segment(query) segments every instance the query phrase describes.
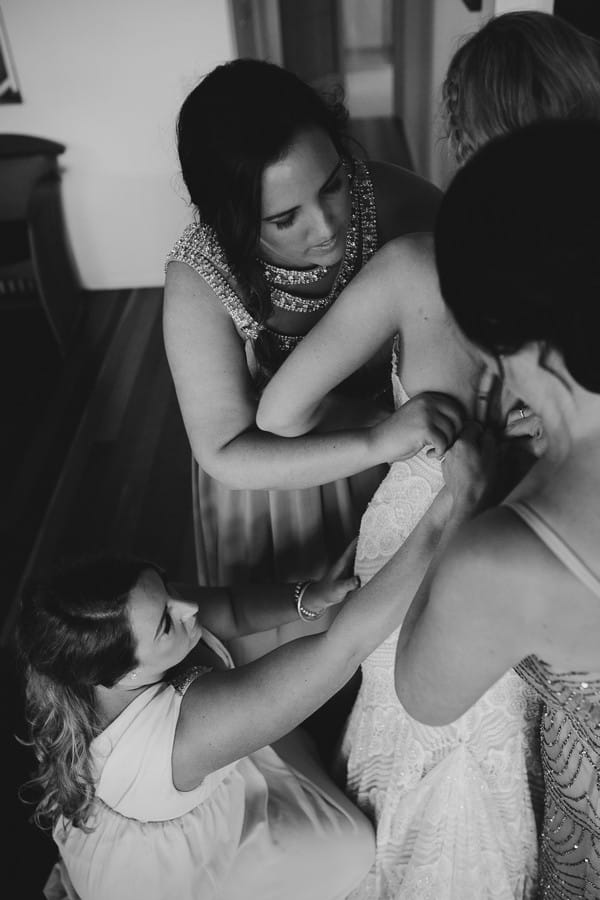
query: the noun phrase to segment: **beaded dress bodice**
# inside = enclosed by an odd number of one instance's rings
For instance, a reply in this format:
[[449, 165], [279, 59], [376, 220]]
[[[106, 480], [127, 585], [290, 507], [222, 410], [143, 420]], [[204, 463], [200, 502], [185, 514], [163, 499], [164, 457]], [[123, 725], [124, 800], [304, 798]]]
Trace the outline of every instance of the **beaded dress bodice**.
[[[254, 342], [262, 331], [281, 353], [289, 353], [302, 340], [302, 335], [288, 335], [273, 330], [259, 320], [244, 303], [236, 288], [236, 276], [224, 250], [213, 229], [200, 221], [187, 227], [167, 258], [167, 264], [172, 261], [181, 261], [193, 268], [212, 288], [233, 320], [240, 335], [248, 342]], [[323, 300], [324, 306], [331, 304], [376, 251], [378, 246], [376, 212], [372, 182], [366, 164], [360, 160], [352, 160], [351, 199], [351, 213], [344, 253], [333, 287]], [[293, 304], [288, 293], [288, 308], [293, 310]], [[297, 311], [301, 311], [302, 303], [299, 295]]]
[[[516, 667], [518, 674], [538, 692], [544, 704], [541, 733], [541, 747], [545, 786], [545, 803], [540, 864], [541, 897], [545, 900], [572, 900], [579, 897], [588, 900], [600, 897], [600, 672], [593, 673], [580, 671], [559, 672], [535, 656], [529, 656]], [[576, 576], [600, 598], [600, 582], [529, 504], [516, 502], [505, 504], [517, 513]]]

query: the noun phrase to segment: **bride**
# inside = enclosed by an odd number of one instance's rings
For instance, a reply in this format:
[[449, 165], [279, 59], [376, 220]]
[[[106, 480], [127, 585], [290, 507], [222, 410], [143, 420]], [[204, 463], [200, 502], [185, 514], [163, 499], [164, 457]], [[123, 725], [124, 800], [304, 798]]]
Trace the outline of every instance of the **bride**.
[[[537, 843], [534, 809], [540, 782], [537, 754], [538, 703], [532, 691], [510, 670], [459, 720], [443, 727], [422, 726], [407, 714], [398, 701], [394, 683], [396, 631], [362, 664], [363, 682], [342, 739], [340, 761], [346, 768], [347, 791], [377, 825], [377, 859], [357, 898], [434, 900], [474, 898], [528, 898], [535, 894]], [[389, 336], [396, 335], [392, 372], [395, 406], [418, 402], [415, 395], [430, 391], [450, 394], [462, 402], [469, 417], [482, 419], [487, 404], [486, 367], [478, 350], [461, 333], [440, 296], [430, 236], [418, 235], [396, 239], [381, 249], [279, 371], [264, 392], [256, 421], [266, 430], [289, 435], [306, 432], [317, 418], [327, 393], [362, 364]], [[447, 116], [456, 155], [462, 163], [488, 139], [536, 117], [568, 114], [586, 89], [589, 108], [598, 104], [600, 73], [588, 39], [550, 15], [517, 12], [492, 20], [460, 49], [451, 64], [445, 86]], [[411, 458], [394, 463], [362, 517], [355, 571], [366, 583], [404, 542], [443, 485], [441, 464], [424, 449]], [[494, 416], [510, 437], [527, 437], [534, 457], [543, 453], [546, 441], [538, 418], [505, 389]], [[526, 71], [532, 82], [512, 92], [510, 78]], [[555, 82], [557, 69], [565, 73], [558, 92], [540, 89]], [[507, 48], [525, 64], [506, 68]], [[512, 110], [510, 98], [528, 93], [528, 102]], [[464, 646], [466, 666], [470, 648]], [[489, 77], [480, 78], [483, 65]]]
[[[342, 737], [339, 763], [346, 768], [346, 792], [376, 824], [376, 863], [353, 898], [364, 900], [462, 900], [466, 898], [530, 899], [536, 894], [537, 832], [529, 781], [537, 766], [536, 746], [539, 706], [532, 691], [511, 671], [459, 721], [442, 728], [424, 726], [407, 715], [397, 698], [393, 679], [398, 629], [362, 663], [362, 684]], [[479, 355], [460, 334], [439, 295], [429, 237], [419, 236], [386, 246], [371, 262], [278, 372], [263, 394], [264, 419], [259, 406], [259, 421], [265, 426], [279, 384], [286, 397], [286, 414], [301, 416], [389, 335], [396, 334], [392, 379], [396, 407], [418, 401], [417, 394], [429, 391], [449, 393], [461, 401], [471, 419], [486, 405], [485, 368]], [[378, 572], [406, 540], [443, 486], [442, 463], [423, 449], [410, 458], [393, 463], [362, 518], [354, 570], [365, 584]], [[539, 428], [539, 421], [524, 407], [509, 416], [509, 434], [522, 435]], [[503, 418], [514, 403], [515, 397], [501, 397]]]

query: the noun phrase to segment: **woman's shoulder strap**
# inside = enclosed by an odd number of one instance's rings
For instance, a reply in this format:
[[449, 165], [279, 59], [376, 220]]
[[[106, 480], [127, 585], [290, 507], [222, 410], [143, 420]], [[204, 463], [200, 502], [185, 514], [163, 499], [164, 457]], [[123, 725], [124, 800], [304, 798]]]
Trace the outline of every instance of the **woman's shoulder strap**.
[[591, 592], [596, 596], [600, 597], [600, 580], [568, 544], [564, 539], [540, 514], [532, 505], [522, 500], [507, 501], [503, 506], [512, 510], [520, 517], [563, 565]]
[[201, 222], [188, 224], [167, 257], [166, 264], [174, 260], [185, 262], [190, 265], [195, 265], [200, 260], [205, 259], [225, 272], [230, 273], [231, 269], [225, 252], [212, 228], [206, 224]]
[[194, 270], [212, 289], [230, 315], [239, 331], [247, 338], [256, 339], [261, 329], [260, 325], [244, 305], [234, 287], [235, 279], [226, 255], [214, 232], [208, 225], [201, 223], [188, 225], [167, 257], [165, 268], [171, 262], [175, 261], [184, 263]]
[[169, 679], [170, 685], [175, 689], [178, 694], [183, 695], [189, 687], [197, 678], [206, 673], [212, 671], [212, 666], [196, 665], [188, 668]]
[[[212, 666], [200, 665], [196, 665], [187, 668], [178, 673], [173, 677], [169, 679], [169, 682], [181, 696], [183, 695], [190, 685], [200, 676], [212, 670]], [[202, 626], [202, 640], [222, 661], [227, 669], [235, 667], [231, 655], [223, 643], [204, 626]]]
[[359, 159], [352, 159], [353, 185], [352, 189], [353, 199], [353, 205], [358, 206], [358, 216], [360, 223], [360, 231], [361, 245], [360, 250], [361, 262], [360, 267], [364, 266], [377, 250], [379, 245], [377, 225], [377, 213], [372, 179], [368, 167], [364, 161]]

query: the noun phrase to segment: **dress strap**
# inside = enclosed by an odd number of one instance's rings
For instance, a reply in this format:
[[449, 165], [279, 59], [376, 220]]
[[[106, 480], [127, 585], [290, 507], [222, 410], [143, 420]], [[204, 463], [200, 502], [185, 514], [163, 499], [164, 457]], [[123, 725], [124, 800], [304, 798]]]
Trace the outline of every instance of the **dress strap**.
[[224, 251], [212, 229], [204, 223], [189, 224], [166, 259], [165, 269], [172, 260], [185, 263], [204, 279], [213, 290], [231, 317], [239, 331], [247, 338], [255, 340], [262, 329], [258, 322], [245, 307], [229, 279], [234, 279]]
[[202, 639], [207, 646], [215, 652], [215, 654], [221, 658], [227, 668], [235, 668], [234, 663], [230, 653], [220, 639], [214, 635], [204, 626], [202, 626]]
[[[180, 694], [183, 695], [191, 684], [198, 677], [212, 670], [212, 666], [200, 665], [195, 665], [183, 670], [170, 679], [171, 686]], [[201, 640], [222, 660], [226, 668], [234, 668], [234, 662], [229, 652], [222, 642], [204, 626], [202, 626]]]
[[394, 405], [394, 409], [398, 409], [410, 399], [402, 384], [398, 373], [400, 364], [401, 347], [400, 342], [400, 335], [396, 334], [393, 339], [391, 363], [391, 380]]
[[524, 501], [510, 501], [503, 504], [503, 506], [513, 510], [531, 529], [548, 548], [581, 583], [596, 596], [600, 598], [600, 580], [571, 548], [559, 534], [542, 518], [537, 510]]
[[367, 165], [363, 160], [353, 159], [354, 173], [353, 202], [357, 203], [360, 211], [361, 259], [359, 269], [365, 265], [378, 249], [379, 243], [377, 228], [377, 215], [373, 185]]
[[186, 670], [170, 678], [170, 683], [177, 693], [181, 695], [185, 694], [190, 685], [200, 676], [212, 671], [212, 666], [197, 665], [186, 669]]

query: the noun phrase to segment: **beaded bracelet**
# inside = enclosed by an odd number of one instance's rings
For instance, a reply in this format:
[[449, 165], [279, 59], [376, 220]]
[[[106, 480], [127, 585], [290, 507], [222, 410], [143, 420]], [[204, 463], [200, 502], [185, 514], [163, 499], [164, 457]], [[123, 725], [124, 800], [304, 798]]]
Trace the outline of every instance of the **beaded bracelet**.
[[324, 609], [318, 612], [313, 611], [306, 608], [302, 605], [302, 601], [305, 591], [313, 582], [309, 580], [302, 582], [297, 582], [294, 588], [293, 600], [299, 618], [305, 622], [311, 622], [321, 617], [325, 611]]

